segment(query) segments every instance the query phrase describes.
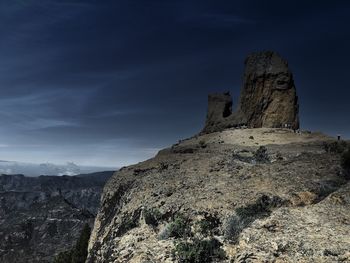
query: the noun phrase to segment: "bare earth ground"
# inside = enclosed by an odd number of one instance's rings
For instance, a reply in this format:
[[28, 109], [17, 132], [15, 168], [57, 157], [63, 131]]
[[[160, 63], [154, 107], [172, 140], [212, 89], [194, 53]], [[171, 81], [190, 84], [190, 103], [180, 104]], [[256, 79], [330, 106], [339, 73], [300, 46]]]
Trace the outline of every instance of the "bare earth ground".
[[[213, 238], [219, 241], [226, 256], [218, 260], [213, 258], [213, 262], [350, 262], [350, 185], [340, 169], [340, 155], [328, 153], [324, 150], [324, 143], [334, 140], [320, 133], [307, 133], [297, 134], [290, 130], [261, 128], [255, 129], [230, 130], [194, 137], [183, 141], [159, 152], [157, 156], [144, 162], [121, 169], [109, 181], [105, 187], [101, 205], [90, 241], [88, 262], [179, 262], [179, 257], [173, 251], [177, 242], [188, 241], [188, 237], [172, 237], [165, 234], [170, 225], [179, 214], [185, 216], [192, 235], [205, 239]], [[199, 222], [209, 215], [218, 221], [209, 235], [200, 234], [196, 229]], [[238, 210], [249, 211], [257, 207], [264, 210], [248, 216], [248, 223], [238, 222], [232, 229], [232, 218], [241, 218]], [[147, 223], [146, 211], [157, 211], [157, 222], [153, 224]], [[267, 151], [259, 154], [259, 146], [265, 146]], [[235, 230], [236, 237], [230, 236]]]

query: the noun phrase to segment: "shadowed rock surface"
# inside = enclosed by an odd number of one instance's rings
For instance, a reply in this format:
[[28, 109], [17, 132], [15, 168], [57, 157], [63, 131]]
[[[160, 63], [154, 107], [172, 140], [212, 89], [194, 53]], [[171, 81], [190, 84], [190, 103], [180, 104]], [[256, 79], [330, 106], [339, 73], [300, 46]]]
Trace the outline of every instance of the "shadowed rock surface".
[[217, 130], [221, 130], [225, 129], [229, 125], [228, 121], [230, 120], [230, 116], [232, 115], [232, 98], [229, 92], [227, 92], [222, 94], [220, 93], [209, 94], [208, 97], [208, 109], [206, 121], [205, 126], [207, 131], [211, 131], [212, 128]]
[[[320, 133], [295, 133], [289, 129], [265, 128], [254, 129], [227, 129], [223, 131], [200, 135], [183, 141], [159, 152], [155, 157], [144, 162], [124, 168], [114, 174], [104, 188], [100, 209], [95, 222], [89, 245], [88, 262], [228, 262], [350, 262], [350, 185], [340, 166], [340, 154], [328, 152], [324, 146], [335, 142], [332, 138]], [[195, 254], [201, 261], [189, 260]]]
[[51, 262], [54, 256], [60, 252], [71, 248], [78, 238], [85, 223], [92, 225], [99, 205], [101, 192], [106, 180], [111, 176], [113, 172], [101, 172], [91, 174], [75, 176], [52, 176], [26, 177], [22, 175], [0, 175], [0, 238], [2, 241], [0, 244], [0, 262], [8, 263], [17, 262]]
[[246, 126], [253, 128], [267, 127], [272, 128], [280, 128], [286, 125], [293, 129], [299, 129], [299, 119], [298, 114], [299, 108], [297, 95], [292, 74], [288, 67], [288, 63], [275, 52], [267, 51], [250, 54], [245, 61], [245, 68], [243, 86], [237, 111], [232, 114], [232, 100], [229, 93], [221, 94], [213, 94], [208, 96], [208, 110], [206, 123], [202, 133], [208, 133], [216, 131], [220, 131], [226, 128]]

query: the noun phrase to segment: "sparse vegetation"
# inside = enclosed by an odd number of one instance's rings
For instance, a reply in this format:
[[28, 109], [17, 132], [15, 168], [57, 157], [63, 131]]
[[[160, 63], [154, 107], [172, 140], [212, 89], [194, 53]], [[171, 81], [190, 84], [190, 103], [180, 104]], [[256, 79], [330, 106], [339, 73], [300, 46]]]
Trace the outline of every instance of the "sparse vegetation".
[[225, 232], [224, 234], [226, 239], [234, 243], [238, 241], [239, 234], [243, 231], [243, 229], [247, 227], [258, 218], [262, 218], [268, 216], [271, 212], [271, 208], [280, 206], [283, 204], [283, 200], [275, 196], [271, 198], [265, 195], [264, 195], [257, 199], [255, 203], [246, 205], [247, 206], [237, 208], [234, 215], [228, 218], [226, 225]]
[[53, 263], [84, 263], [86, 259], [88, 251], [87, 250], [89, 240], [91, 232], [91, 229], [88, 224], [85, 224], [82, 230], [79, 238], [75, 245], [71, 250], [65, 251], [60, 253], [54, 258]]
[[347, 142], [343, 141], [335, 141], [331, 142], [325, 142], [323, 145], [324, 150], [329, 153], [336, 153], [340, 154], [345, 152], [348, 148], [349, 146]]
[[225, 259], [225, 251], [221, 248], [222, 244], [218, 240], [214, 238], [202, 240], [196, 238], [190, 241], [179, 242], [175, 246], [174, 255], [180, 263], [200, 263], [215, 262], [221, 259]]
[[158, 209], [154, 208], [150, 209], [145, 209], [143, 212], [144, 217], [146, 225], [147, 224], [153, 226], [158, 226], [159, 222], [161, 219], [162, 215]]
[[224, 233], [225, 239], [231, 242], [236, 243], [236, 242], [238, 239], [239, 235], [246, 226], [245, 222], [241, 220], [239, 216], [233, 215], [228, 218], [226, 222], [225, 232]]
[[127, 215], [124, 219], [120, 226], [120, 235], [121, 235], [136, 227], [137, 225], [136, 218], [139, 218], [131, 215]]
[[114, 234], [117, 236], [121, 236], [123, 235], [132, 229], [138, 226], [139, 224], [139, 219], [141, 215], [141, 209], [136, 209], [138, 210], [133, 211], [133, 213], [127, 213], [123, 215], [121, 221], [117, 230]]
[[340, 179], [338, 180], [327, 180], [318, 182], [315, 190], [314, 191], [317, 195], [317, 201], [321, 200], [328, 196], [330, 194], [336, 191], [343, 183], [344, 182]]
[[207, 146], [206, 142], [204, 140], [200, 140], [199, 142], [199, 146], [202, 148], [206, 148]]
[[199, 221], [196, 223], [199, 229], [199, 233], [205, 236], [212, 235], [217, 231], [219, 226], [221, 223], [219, 219], [215, 215], [205, 214], [203, 219]]
[[164, 162], [160, 162], [158, 166], [158, 171], [160, 171], [160, 172], [168, 169], [169, 165], [168, 164]]
[[159, 238], [162, 239], [167, 239], [171, 237], [178, 238], [186, 238], [191, 236], [191, 230], [190, 223], [189, 219], [185, 217], [182, 215], [177, 215], [173, 221], [166, 225], [165, 229], [160, 233]]
[[264, 146], [260, 146], [256, 152], [254, 154], [254, 158], [256, 162], [265, 163], [270, 161], [270, 159], [267, 152], [267, 148]]

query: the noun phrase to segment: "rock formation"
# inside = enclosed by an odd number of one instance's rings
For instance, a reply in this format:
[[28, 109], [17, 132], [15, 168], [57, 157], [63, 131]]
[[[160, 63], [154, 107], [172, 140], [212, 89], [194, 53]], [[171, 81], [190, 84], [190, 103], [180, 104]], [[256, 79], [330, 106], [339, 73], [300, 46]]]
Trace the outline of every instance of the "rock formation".
[[231, 108], [232, 104], [232, 100], [229, 93], [208, 95], [208, 112], [205, 127], [202, 133], [207, 133], [216, 131], [220, 131], [226, 128], [242, 126], [244, 125], [253, 128], [265, 127], [276, 128], [287, 126], [293, 129], [299, 129], [298, 106], [298, 100], [292, 74], [288, 67], [288, 63], [275, 52], [268, 51], [255, 53], [248, 56], [245, 62], [245, 68], [243, 86], [237, 111], [232, 113]]
[[[341, 164], [340, 150], [350, 146], [345, 142], [339, 142], [324, 134], [307, 132], [295, 133], [289, 129], [275, 129], [287, 123], [292, 128], [298, 128], [298, 105], [293, 79], [286, 62], [273, 52], [264, 52], [251, 55], [247, 58], [243, 87], [238, 110], [232, 114], [232, 101], [229, 93], [210, 95], [207, 121], [204, 132], [161, 151], [152, 159], [118, 170], [105, 185], [101, 199], [101, 204], [89, 242], [88, 263], [121, 262], [141, 263], [148, 262], [181, 263], [198, 262], [281, 262], [350, 262], [350, 181]], [[245, 125], [255, 129], [225, 129]]]
[[222, 130], [230, 125], [228, 123], [230, 120], [229, 116], [230, 117], [232, 113], [232, 100], [231, 96], [229, 92], [228, 92], [221, 94], [219, 93], [209, 94], [208, 99], [208, 111], [207, 115], [206, 124], [205, 126], [207, 131], [212, 131], [211, 128], [217, 129], [218, 130]]

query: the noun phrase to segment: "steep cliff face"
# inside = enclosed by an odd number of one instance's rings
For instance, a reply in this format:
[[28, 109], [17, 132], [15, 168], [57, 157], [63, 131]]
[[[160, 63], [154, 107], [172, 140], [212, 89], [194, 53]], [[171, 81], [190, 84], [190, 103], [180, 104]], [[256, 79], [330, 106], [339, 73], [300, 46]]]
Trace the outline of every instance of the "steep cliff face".
[[121, 169], [109, 180], [104, 189], [100, 209], [95, 221], [93, 232], [90, 240], [88, 262], [268, 262], [349, 262], [350, 258], [350, 190], [350, 185], [340, 166], [340, 158], [338, 154], [325, 151], [332, 138], [318, 133], [307, 133], [297, 134], [288, 129], [258, 128], [256, 129], [230, 129], [194, 137], [183, 141], [159, 152], [156, 157], [141, 163]]
[[218, 93], [210, 94], [208, 96], [208, 109], [206, 121], [205, 126], [205, 132], [211, 132], [226, 129], [224, 128], [230, 127], [232, 112], [232, 98], [229, 92], [227, 92], [222, 94]]
[[292, 74], [289, 69], [287, 62], [274, 52], [261, 52], [252, 54], [246, 59], [245, 66], [244, 81], [242, 93], [240, 99], [240, 109], [247, 119], [248, 126], [252, 128], [261, 127], [282, 127], [286, 124], [295, 129], [299, 129], [298, 108], [298, 100], [296, 95], [296, 91]]
[[238, 109], [234, 112], [231, 111], [232, 101], [231, 97], [229, 93], [221, 94], [213, 94], [208, 96], [208, 111], [207, 118], [203, 133], [208, 133], [216, 131], [220, 131], [226, 128], [246, 126], [252, 128], [268, 127], [271, 128], [280, 128], [286, 126], [293, 129], [299, 129], [299, 119], [298, 115], [299, 109], [298, 100], [292, 74], [288, 67], [288, 63], [275, 52], [268, 51], [255, 53], [248, 56], [245, 62], [245, 69], [243, 81], [243, 86], [240, 97]]
[[100, 196], [105, 182], [112, 174], [112, 172], [102, 172], [89, 175], [79, 176], [52, 176], [26, 177], [22, 175], [0, 175], [0, 239], [4, 241], [0, 243], [0, 262], [8, 263], [17, 262], [51, 262], [56, 253], [70, 249], [78, 238], [81, 230], [86, 223], [92, 225], [99, 205]]

